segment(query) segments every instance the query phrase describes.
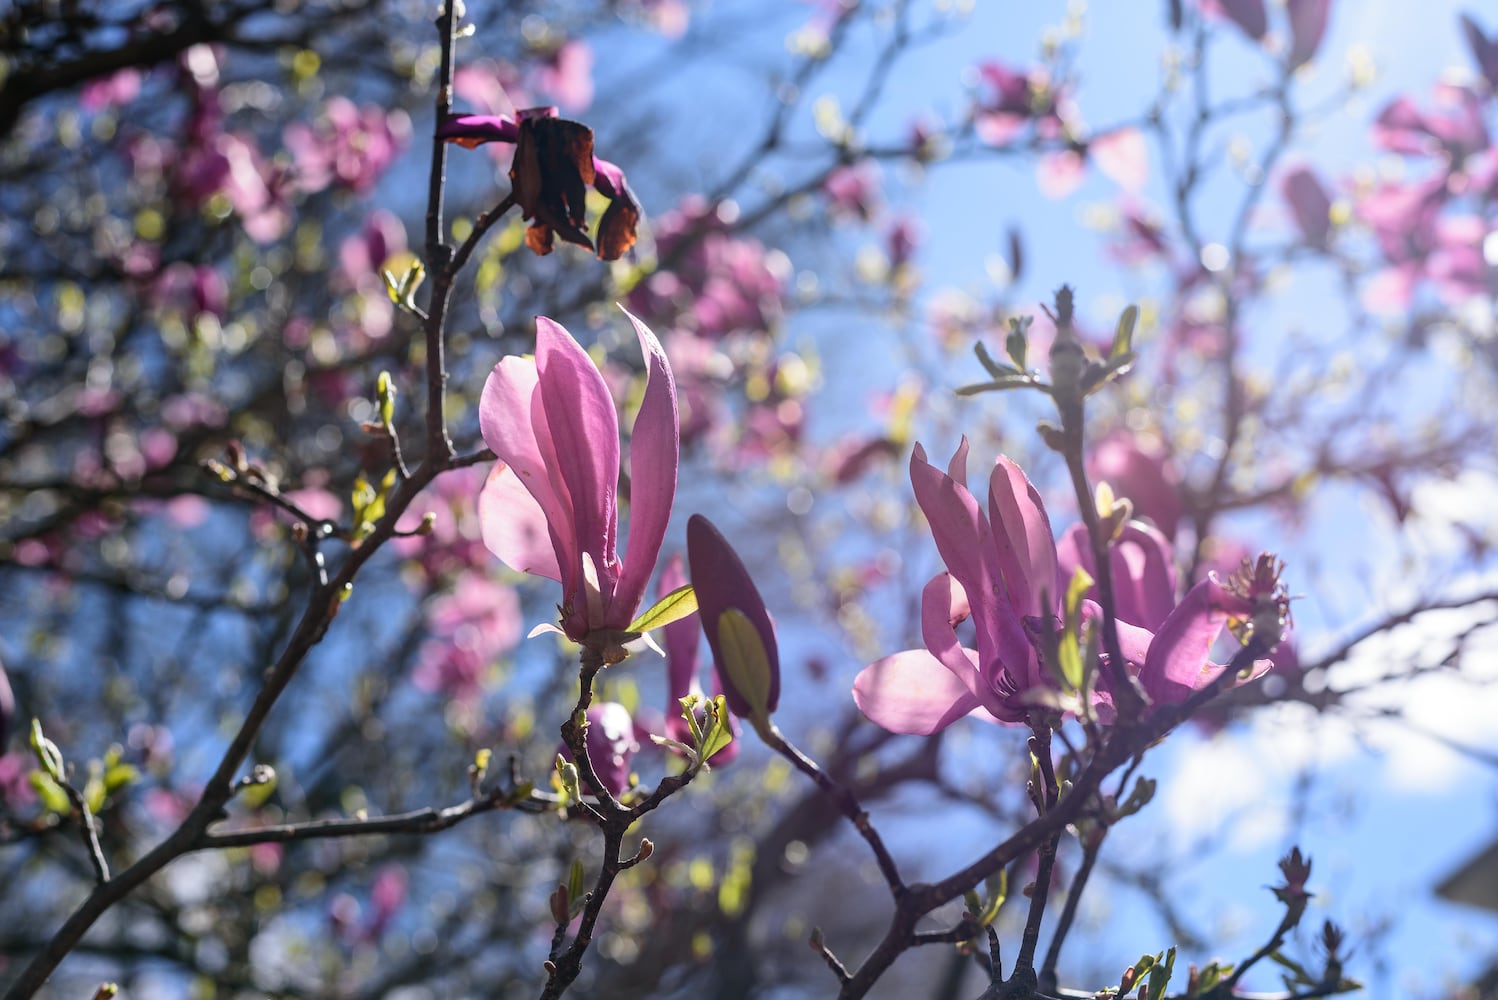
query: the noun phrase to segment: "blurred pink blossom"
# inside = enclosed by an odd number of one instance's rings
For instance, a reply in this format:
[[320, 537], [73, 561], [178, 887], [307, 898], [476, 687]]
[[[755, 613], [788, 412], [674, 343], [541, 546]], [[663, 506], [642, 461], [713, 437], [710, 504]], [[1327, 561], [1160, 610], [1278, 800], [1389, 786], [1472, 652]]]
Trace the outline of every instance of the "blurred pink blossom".
[[566, 111], [576, 113], [584, 112], [592, 104], [594, 93], [593, 69], [594, 53], [586, 41], [570, 39], [564, 42], [537, 67], [533, 77], [535, 91]]
[[127, 104], [136, 99], [141, 90], [142, 76], [140, 70], [134, 67], [126, 67], [104, 77], [94, 79], [85, 84], [80, 92], [79, 103], [82, 110], [91, 113]]
[[877, 213], [880, 200], [880, 182], [876, 166], [867, 159], [854, 164], [836, 167], [823, 182], [822, 190], [827, 202], [827, 210], [830, 217], [868, 221]]
[[1104, 438], [1091, 450], [1087, 464], [1089, 478], [1110, 484], [1116, 496], [1129, 499], [1133, 504], [1135, 516], [1150, 520], [1167, 539], [1173, 539], [1185, 509], [1181, 478], [1167, 450], [1155, 440], [1120, 430]]
[[335, 184], [346, 187], [360, 194], [368, 193], [408, 141], [411, 130], [409, 117], [401, 110], [388, 111], [376, 105], [357, 106], [347, 98], [340, 96], [329, 99], [317, 123], [295, 122], [286, 127], [282, 139], [295, 160], [295, 182], [302, 191], [316, 192]]
[[1149, 153], [1147, 139], [1138, 128], [1123, 128], [1097, 137], [1088, 145], [1088, 154], [1094, 161], [1101, 172], [1130, 194], [1136, 194], [1143, 189], [1149, 178]]
[[1331, 198], [1313, 170], [1305, 166], [1298, 166], [1287, 172], [1281, 180], [1281, 193], [1289, 207], [1296, 224], [1307, 244], [1314, 247], [1324, 247], [1331, 230]]

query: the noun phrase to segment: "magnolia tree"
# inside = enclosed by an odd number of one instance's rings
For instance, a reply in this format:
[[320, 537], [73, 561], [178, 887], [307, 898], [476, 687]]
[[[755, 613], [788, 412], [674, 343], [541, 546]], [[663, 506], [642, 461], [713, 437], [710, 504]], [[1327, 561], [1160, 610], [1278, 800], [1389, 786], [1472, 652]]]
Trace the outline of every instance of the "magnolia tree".
[[[1468, 680], [1498, 593], [1482, 585], [1491, 525], [1442, 500], [1441, 483], [1492, 493], [1491, 347], [1498, 287], [1498, 156], [1488, 131], [1498, 87], [1498, 27], [1467, 16], [1443, 28], [1470, 60], [1427, 93], [1364, 100], [1378, 79], [1365, 47], [1330, 67], [1326, 41], [1357, 15], [1328, 0], [1179, 0], [1135, 12], [1138, 46], [1098, 45], [1083, 7], [1003, 14], [900, 1], [700, 10], [673, 0], [452, 7], [366, 2], [207, 5], [173, 0], [92, 11], [22, 2], [4, 16], [0, 114], [0, 386], [7, 401], [0, 437], [0, 981], [9, 996], [937, 996], [1318, 997], [1359, 990], [1354, 956], [1378, 950], [1313, 908], [1311, 859], [1289, 844], [1245, 946], [1217, 941], [1186, 917], [1180, 855], [1137, 835], [1183, 734], [1230, 736], [1260, 715], [1401, 720], [1400, 690], [1432, 673]], [[1161, 929], [1145, 943], [1086, 907], [1130, 885]], [[1083, 225], [1033, 225], [1034, 191], [1044, 204], [1094, 194]], [[947, 254], [988, 259], [983, 278], [944, 285]], [[1087, 87], [1088, 75], [1129, 81], [1137, 106]], [[1443, 613], [1412, 651], [1387, 637]], [[973, 37], [994, 16], [1024, 44]], [[1345, 673], [1371, 649], [1380, 670]]]

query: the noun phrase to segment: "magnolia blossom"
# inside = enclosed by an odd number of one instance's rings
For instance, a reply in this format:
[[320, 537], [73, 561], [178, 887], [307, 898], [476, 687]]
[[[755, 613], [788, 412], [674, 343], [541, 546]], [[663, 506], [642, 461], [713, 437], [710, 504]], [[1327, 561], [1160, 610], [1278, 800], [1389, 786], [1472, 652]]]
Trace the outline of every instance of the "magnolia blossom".
[[[1131, 521], [1124, 525], [1109, 548], [1116, 617], [1122, 621], [1152, 630], [1161, 626], [1176, 605], [1176, 575], [1171, 544], [1160, 531], [1142, 522]], [[1084, 523], [1078, 522], [1065, 531], [1057, 543], [1059, 581], [1069, 581], [1078, 567], [1096, 580], [1099, 576]], [[1095, 585], [1086, 596], [1093, 601], [1101, 600]]]
[[1093, 479], [1107, 482], [1116, 494], [1131, 500], [1136, 515], [1149, 520], [1169, 539], [1174, 538], [1185, 509], [1181, 477], [1165, 447], [1152, 439], [1121, 431], [1102, 439], [1088, 455], [1088, 472]]
[[646, 359], [647, 381], [631, 440], [630, 459], [631, 520], [627, 555], [617, 553], [618, 518], [617, 501], [621, 454], [616, 407], [594, 362], [563, 327], [544, 317], [537, 320], [537, 349], [534, 359], [511, 356], [500, 360], [486, 382], [479, 406], [483, 439], [499, 458], [480, 495], [480, 517], [485, 545], [510, 567], [556, 580], [562, 584], [561, 629], [579, 643], [595, 632], [626, 629], [636, 614], [657, 559], [675, 493], [679, 456], [677, 402], [673, 377], [660, 343], [644, 324], [629, 314]]
[[[514, 143], [516, 152], [509, 172], [514, 200], [531, 224], [526, 235], [527, 246], [539, 256], [551, 252], [556, 234], [564, 240], [594, 250], [604, 260], [616, 260], [634, 245], [641, 211], [620, 167], [593, 155], [593, 131], [583, 124], [560, 118], [554, 106], [521, 110], [514, 118], [503, 115], [457, 115], [448, 117], [436, 130], [436, 137], [471, 148], [490, 142]], [[598, 225], [596, 246], [584, 230], [586, 190], [590, 185], [610, 201]]]
[[[868, 718], [892, 732], [931, 735], [967, 714], [993, 722], [1022, 723], [1054, 679], [1038, 651], [1055, 630], [1071, 567], [1062, 565], [1040, 495], [1015, 463], [1001, 456], [991, 474], [987, 515], [965, 486], [967, 445], [964, 439], [945, 473], [928, 463], [919, 445], [911, 460], [912, 485], [949, 572], [936, 575], [922, 593], [922, 627], [926, 648], [895, 653], [866, 667], [855, 680], [854, 699]], [[1230, 619], [1283, 618], [1285, 597], [1277, 578], [1277, 563], [1267, 568], [1263, 556], [1254, 571], [1225, 585], [1209, 578], [1163, 615], [1174, 587], [1164, 535], [1140, 528], [1110, 567], [1128, 615], [1147, 626], [1121, 618], [1117, 623], [1124, 665], [1154, 703], [1174, 703], [1211, 682], [1225, 668], [1209, 662], [1210, 649]], [[1106, 670], [1095, 695], [1104, 722], [1112, 713]], [[977, 649], [962, 646], [955, 627], [971, 617]], [[1087, 548], [1073, 531], [1064, 545], [1073, 566]], [[1103, 613], [1093, 601], [1084, 601], [1083, 618], [1096, 621]]]
[[[855, 678], [854, 699], [867, 718], [892, 731], [929, 736], [969, 713], [993, 722], [1021, 723], [1031, 708], [1031, 692], [1049, 681], [1029, 633], [1032, 628], [1053, 629], [1057, 604], [1057, 558], [1050, 523], [1039, 494], [1017, 464], [1002, 456], [991, 473], [987, 516], [965, 485], [968, 446], [965, 437], [945, 472], [928, 462], [923, 447], [916, 445], [909, 469], [916, 499], [929, 522], [936, 545], [949, 570], [932, 578], [922, 593], [922, 630], [926, 648], [893, 654], [871, 664]], [[970, 616], [975, 628], [977, 649], [963, 647], [954, 628]]]

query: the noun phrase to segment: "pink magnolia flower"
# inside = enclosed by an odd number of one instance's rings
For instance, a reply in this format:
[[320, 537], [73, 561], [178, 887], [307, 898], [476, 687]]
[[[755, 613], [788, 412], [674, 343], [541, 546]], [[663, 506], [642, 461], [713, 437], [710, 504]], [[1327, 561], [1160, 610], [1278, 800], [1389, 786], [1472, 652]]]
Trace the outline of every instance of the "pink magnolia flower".
[[1468, 155], [1487, 149], [1491, 142], [1484, 118], [1484, 99], [1470, 87], [1443, 83], [1434, 88], [1435, 106], [1430, 112], [1421, 111], [1409, 97], [1399, 96], [1384, 108], [1374, 123], [1373, 141], [1382, 148], [1397, 153], [1422, 156], [1444, 155], [1459, 169]]
[[[1176, 605], [1176, 574], [1170, 542], [1160, 531], [1139, 521], [1129, 521], [1110, 547], [1111, 575], [1116, 603], [1115, 614], [1119, 620], [1154, 631], [1162, 625]], [[1079, 521], [1063, 533], [1057, 544], [1059, 582], [1070, 581], [1076, 569], [1081, 568], [1096, 580], [1099, 576], [1088, 539], [1086, 526]], [[1099, 601], [1098, 588], [1094, 586], [1087, 596], [1090, 600]]]
[[[666, 709], [666, 734], [671, 738], [690, 745], [691, 739], [690, 728], [681, 713], [680, 699], [693, 695], [703, 696], [698, 674], [701, 631], [700, 614], [694, 613], [664, 626], [662, 644], [666, 655], [669, 699]], [[663, 596], [689, 582], [680, 555], [675, 555], [667, 563], [659, 580], [659, 591]], [[712, 762], [715, 766], [730, 763], [739, 751], [737, 721], [730, 716], [730, 724], [735, 740], [714, 755]], [[723, 693], [722, 682], [715, 677], [714, 694]]]
[[332, 98], [324, 109], [322, 117], [315, 125], [299, 121], [291, 124], [284, 130], [283, 141], [295, 160], [297, 185], [304, 191], [317, 192], [336, 183], [361, 194], [368, 193], [393, 162], [411, 135], [410, 119], [403, 110], [388, 111], [376, 105], [359, 106], [342, 96]]
[[1102, 135], [1091, 141], [1086, 151], [1103, 173], [1126, 191], [1136, 195], [1147, 185], [1149, 177], [1149, 159], [1148, 142], [1143, 132], [1136, 128], [1123, 128]]
[[974, 112], [974, 120], [978, 137], [992, 146], [1003, 146], [1015, 139], [1031, 120], [1044, 123], [1049, 118], [1053, 123], [1056, 115], [1055, 96], [1043, 74], [1020, 72], [996, 61], [987, 61], [978, 66], [979, 86], [978, 105]]
[[[1218, 678], [1227, 666], [1210, 661], [1210, 652], [1226, 626], [1235, 619], [1246, 628], [1272, 628], [1276, 644], [1288, 626], [1289, 596], [1279, 578], [1283, 565], [1267, 552], [1254, 559], [1247, 559], [1223, 582], [1214, 573], [1194, 586], [1155, 632], [1119, 622], [1121, 651], [1152, 704], [1177, 704]], [[1243, 683], [1261, 676], [1275, 664], [1271, 658], [1258, 659]]]
[[679, 458], [678, 412], [674, 380], [662, 346], [644, 324], [626, 312], [637, 333], [646, 360], [647, 382], [630, 444], [631, 519], [628, 552], [622, 559], [617, 552], [618, 517], [617, 500], [621, 455], [617, 414], [605, 382], [591, 358], [561, 326], [543, 316], [537, 320], [537, 348], [535, 358], [507, 357], [498, 362], [485, 384], [479, 408], [483, 439], [499, 458], [480, 495], [480, 515], [485, 545], [508, 566], [562, 583], [561, 629], [576, 642], [595, 632], [626, 629], [639, 607], [658, 555], [674, 499]]
[[[964, 439], [945, 474], [928, 463], [919, 445], [911, 461], [912, 484], [949, 572], [935, 576], [922, 593], [922, 627], [926, 648], [893, 654], [866, 667], [854, 681], [854, 700], [870, 720], [893, 732], [930, 736], [965, 715], [1000, 723], [1022, 723], [1052, 676], [1040, 659], [1039, 639], [1054, 628], [1065, 584], [1045, 509], [1034, 487], [1014, 462], [1001, 456], [990, 478], [988, 517], [965, 486], [967, 445]], [[1137, 567], [1128, 551], [1113, 567], [1116, 582], [1122, 567], [1129, 616], [1159, 624], [1151, 628], [1119, 620], [1120, 654], [1154, 703], [1177, 703], [1218, 676], [1224, 668], [1207, 659], [1212, 646], [1231, 617], [1256, 620], [1267, 604], [1280, 620], [1288, 612], [1275, 565], [1225, 586], [1210, 578], [1161, 618], [1165, 591], [1174, 589], [1167, 566], [1158, 565], [1165, 538], [1150, 532], [1136, 541], [1145, 552]], [[962, 647], [954, 628], [971, 616], [978, 649]], [[1112, 709], [1105, 671], [1099, 678], [1098, 708]], [[1091, 601], [1084, 602], [1084, 617], [1096, 620], [1101, 610]]]
[[1107, 436], [1095, 446], [1088, 458], [1088, 470], [1091, 478], [1109, 483], [1116, 495], [1131, 500], [1136, 515], [1151, 520], [1167, 539], [1174, 538], [1184, 511], [1181, 477], [1165, 448], [1126, 431]]
[[877, 169], [871, 161], [864, 160], [852, 165], [841, 166], [833, 170], [823, 182], [822, 192], [827, 200], [828, 215], [835, 218], [868, 221], [877, 213], [880, 199], [880, 181]]
[[[928, 462], [923, 448], [917, 445], [910, 463], [912, 486], [948, 571], [933, 578], [922, 592], [922, 632], [927, 648], [892, 654], [866, 667], [854, 681], [854, 701], [870, 720], [893, 732], [931, 735], [970, 713], [991, 722], [1022, 723], [1030, 709], [1030, 692], [1050, 683], [1028, 630], [1048, 627], [1057, 609], [1057, 555], [1048, 517], [1039, 495], [1019, 466], [1001, 456], [990, 477], [988, 516], [965, 486], [968, 444], [964, 438], [945, 473]], [[975, 627], [977, 650], [961, 646], [954, 627], [971, 616]]]
[[594, 55], [592, 48], [584, 41], [573, 39], [563, 42], [535, 71], [535, 89], [555, 100], [558, 105], [571, 112], [583, 112], [592, 103], [594, 95], [593, 67]]

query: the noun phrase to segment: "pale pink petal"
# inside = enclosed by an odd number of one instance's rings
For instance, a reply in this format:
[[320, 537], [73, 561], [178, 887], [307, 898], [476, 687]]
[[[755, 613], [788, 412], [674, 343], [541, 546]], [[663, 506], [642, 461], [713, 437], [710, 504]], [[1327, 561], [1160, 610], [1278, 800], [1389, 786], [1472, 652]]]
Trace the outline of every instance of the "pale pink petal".
[[1047, 198], [1060, 200], [1074, 193], [1081, 185], [1085, 177], [1085, 161], [1081, 155], [1073, 150], [1068, 149], [1043, 155], [1037, 162], [1037, 183], [1040, 191]]
[[657, 559], [670, 516], [677, 483], [679, 460], [679, 418], [674, 378], [662, 346], [648, 327], [625, 309], [636, 331], [646, 361], [647, 383], [630, 441], [630, 512], [628, 545], [615, 599], [625, 617], [632, 617], [640, 602]]
[[537, 401], [538, 375], [534, 360], [511, 356], [500, 360], [487, 379], [481, 396], [479, 412], [482, 437], [501, 462], [510, 467], [544, 513], [556, 546], [556, 562], [562, 571], [561, 582], [568, 599], [581, 588], [581, 554], [577, 546], [570, 498], [546, 453], [552, 451], [545, 415]]
[[890, 732], [918, 735], [932, 735], [980, 707], [980, 703], [953, 674], [926, 650], [910, 650], [882, 658], [862, 670], [855, 679], [853, 690], [855, 703], [867, 718]]
[[[964, 485], [930, 464], [923, 449], [917, 445], [912, 456], [910, 470], [913, 489], [919, 506], [927, 518], [940, 555], [955, 579], [972, 600], [975, 594], [982, 611], [975, 617], [980, 649], [999, 649], [1001, 622], [1007, 620], [1010, 643], [1026, 641], [1014, 614], [1003, 615], [991, 613], [1001, 593], [1002, 582], [992, 532], [977, 502]], [[953, 456], [954, 468], [961, 472], [959, 457]], [[958, 449], [958, 456], [965, 455], [965, 444]]]
[[619, 429], [614, 404], [601, 375], [591, 358], [563, 327], [544, 317], [537, 317], [537, 363], [539, 404], [544, 413], [557, 470], [571, 503], [577, 552], [590, 556], [598, 577], [598, 588], [605, 600], [615, 591], [619, 568], [616, 551], [617, 491], [620, 467]]
[[485, 546], [506, 565], [516, 570], [541, 576], [561, 582], [562, 578], [546, 514], [510, 466], [496, 461], [480, 493], [478, 505], [482, 536]]
[[1057, 559], [1054, 538], [1046, 511], [1038, 492], [1018, 465], [1006, 457], [1000, 456], [990, 477], [989, 514], [997, 544], [999, 563], [1010, 600], [1019, 616], [1053, 615], [1060, 603], [1061, 594], [1057, 592]]
[[1100, 170], [1127, 192], [1138, 194], [1144, 187], [1149, 177], [1149, 156], [1147, 140], [1142, 132], [1135, 128], [1124, 128], [1098, 138], [1089, 145], [1089, 152]]
[[1150, 648], [1140, 676], [1146, 691], [1153, 701], [1168, 703], [1180, 701], [1215, 678], [1223, 668], [1210, 662], [1209, 655], [1230, 614], [1249, 614], [1253, 610], [1250, 603], [1231, 594], [1211, 578], [1196, 584], [1160, 627]]

